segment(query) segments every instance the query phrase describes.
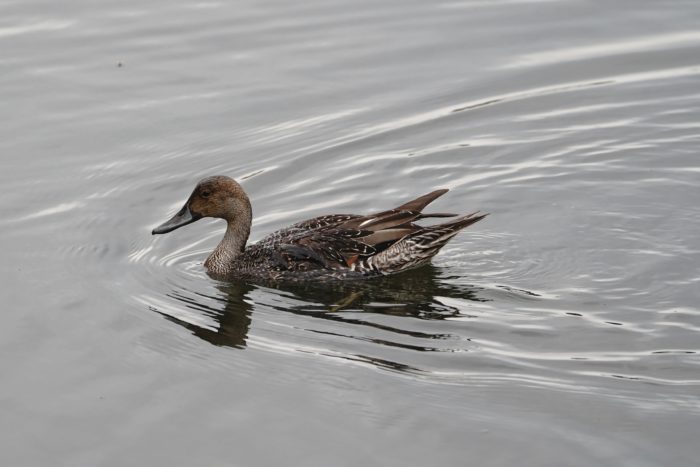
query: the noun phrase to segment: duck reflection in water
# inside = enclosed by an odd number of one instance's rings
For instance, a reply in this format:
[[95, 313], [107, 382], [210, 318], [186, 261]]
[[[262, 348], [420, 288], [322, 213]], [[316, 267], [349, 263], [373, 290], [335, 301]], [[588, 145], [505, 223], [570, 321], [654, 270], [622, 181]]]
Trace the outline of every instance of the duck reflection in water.
[[[186, 328], [198, 337], [218, 346], [241, 348], [245, 347], [255, 305], [250, 293], [262, 287], [277, 290], [280, 296], [291, 298], [284, 306], [278, 300], [264, 305], [286, 312], [340, 322], [371, 327], [407, 336], [428, 339], [444, 339], [444, 334], [439, 335], [403, 329], [362, 319], [357, 312], [410, 317], [428, 320], [436, 320], [465, 315], [461, 309], [443, 302], [444, 298], [474, 301], [489, 301], [478, 296], [480, 288], [450, 283], [440, 268], [430, 265], [423, 267], [400, 274], [367, 281], [355, 281], [318, 284], [308, 283], [275, 283], [256, 285], [243, 282], [218, 283], [217, 287], [224, 295], [220, 298], [225, 306], [219, 310], [204, 305], [198, 300], [173, 291], [171, 297], [183, 302], [189, 308], [201, 310], [216, 321], [216, 329], [206, 327], [157, 311], [167, 319]], [[426, 351], [431, 348], [371, 339], [377, 343]], [[352, 317], [344, 316], [344, 312], [353, 312]]]

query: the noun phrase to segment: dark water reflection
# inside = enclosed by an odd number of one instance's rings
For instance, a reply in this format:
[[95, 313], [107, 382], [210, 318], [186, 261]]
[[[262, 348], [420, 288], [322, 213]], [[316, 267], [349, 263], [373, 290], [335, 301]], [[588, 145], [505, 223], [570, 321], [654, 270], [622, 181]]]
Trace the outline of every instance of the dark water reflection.
[[[156, 312], [162, 314], [165, 318], [186, 328], [194, 335], [217, 346], [225, 346], [237, 348], [245, 348], [252, 317], [253, 306], [247, 294], [254, 289], [254, 286], [245, 284], [232, 284], [218, 287], [222, 294], [221, 300], [225, 305], [221, 310], [209, 308], [207, 314], [215, 320], [217, 329], [213, 330], [208, 327], [199, 326], [159, 311], [154, 307], [150, 308]], [[180, 301], [189, 308], [201, 310], [204, 306], [190, 298], [173, 291], [169, 296]]]
[[[266, 284], [266, 288], [271, 288], [298, 304], [291, 306], [286, 302], [284, 306], [273, 304], [272, 307], [282, 312], [289, 312], [331, 321], [371, 327], [424, 340], [446, 339], [449, 335], [418, 332], [362, 320], [362, 312], [431, 320], [441, 320], [452, 317], [466, 317], [457, 306], [447, 305], [440, 301], [441, 297], [481, 302], [490, 300], [478, 297], [479, 288], [445, 283], [434, 266], [427, 266], [395, 276], [390, 276], [373, 280], [341, 282], [325, 284]], [[253, 316], [254, 307], [251, 292], [261, 286], [238, 282], [220, 283], [215, 287], [222, 293], [215, 299], [224, 305], [219, 309], [211, 308], [180, 292], [174, 291], [169, 296], [182, 302], [184, 306], [205, 313], [216, 322], [216, 330], [196, 325], [154, 309], [168, 319], [190, 330], [194, 335], [215, 345], [244, 348]], [[410, 345], [396, 341], [369, 339], [374, 343], [419, 351], [431, 351], [446, 350], [428, 346]], [[344, 316], [344, 312], [355, 312], [352, 318]], [[351, 338], [366, 339], [361, 336], [344, 335]]]

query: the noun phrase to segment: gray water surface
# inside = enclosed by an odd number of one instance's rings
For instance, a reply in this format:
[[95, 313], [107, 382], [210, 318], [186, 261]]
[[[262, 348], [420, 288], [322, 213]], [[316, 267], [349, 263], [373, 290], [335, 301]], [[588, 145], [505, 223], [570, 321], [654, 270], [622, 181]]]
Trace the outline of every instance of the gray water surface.
[[[0, 0], [1, 185], [0, 226], [2, 325], [0, 329], [0, 464], [10, 466], [236, 465], [380, 466], [688, 466], [697, 465], [700, 424], [700, 157], [700, 1], [373, 1], [49, 2]], [[206, 220], [156, 238], [149, 231], [180, 207], [200, 177], [227, 174], [241, 181], [255, 208], [252, 239], [316, 214], [384, 210], [437, 188], [451, 189], [433, 205], [438, 212], [490, 211], [491, 215], [455, 238], [427, 268], [369, 283], [277, 288], [212, 280], [201, 264], [223, 233], [223, 222]]]

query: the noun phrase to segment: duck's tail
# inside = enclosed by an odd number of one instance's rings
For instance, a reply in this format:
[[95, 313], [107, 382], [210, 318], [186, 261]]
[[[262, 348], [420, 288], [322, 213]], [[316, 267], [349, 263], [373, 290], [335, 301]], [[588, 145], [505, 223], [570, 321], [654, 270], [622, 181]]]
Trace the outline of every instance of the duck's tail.
[[439, 197], [443, 195], [449, 191], [449, 189], [439, 189], [419, 197], [395, 208], [395, 210], [400, 211], [416, 211], [420, 212], [429, 204]]
[[458, 218], [446, 223], [424, 227], [406, 236], [382, 252], [368, 259], [369, 265], [375, 271], [384, 274], [394, 273], [420, 266], [430, 261], [448, 242], [463, 229], [485, 218], [489, 214], [477, 212]]

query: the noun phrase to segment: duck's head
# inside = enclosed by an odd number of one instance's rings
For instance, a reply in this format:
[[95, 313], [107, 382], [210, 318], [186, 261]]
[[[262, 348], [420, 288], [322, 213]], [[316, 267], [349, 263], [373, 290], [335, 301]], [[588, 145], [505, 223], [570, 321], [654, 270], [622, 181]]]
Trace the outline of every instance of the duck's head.
[[224, 176], [212, 176], [199, 181], [186, 203], [172, 218], [152, 230], [152, 234], [163, 234], [167, 233], [205, 217], [221, 218], [232, 221], [239, 217], [247, 217], [246, 221], [250, 223], [250, 203], [247, 196], [241, 186], [231, 178]]

